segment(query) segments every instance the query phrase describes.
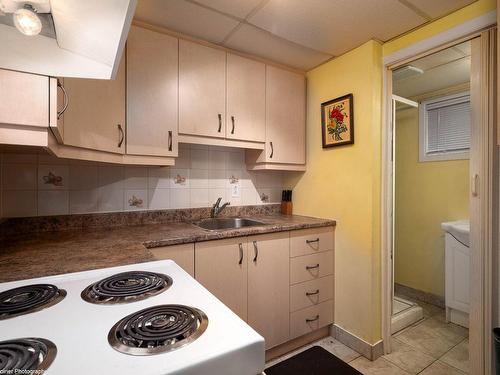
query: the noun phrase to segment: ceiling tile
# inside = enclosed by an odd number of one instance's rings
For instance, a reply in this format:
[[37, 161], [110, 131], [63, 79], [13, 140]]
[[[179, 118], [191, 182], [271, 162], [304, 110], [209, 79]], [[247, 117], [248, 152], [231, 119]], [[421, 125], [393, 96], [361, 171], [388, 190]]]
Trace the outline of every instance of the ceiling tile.
[[195, 37], [198, 37], [216, 43], [220, 43], [238, 23], [236, 20], [205, 8], [182, 0], [139, 0], [135, 15], [135, 19], [166, 28]]
[[477, 0], [406, 0], [410, 3], [425, 13], [433, 18], [436, 18], [445, 15], [472, 3]]
[[343, 53], [373, 38], [385, 41], [425, 22], [426, 20], [396, 0], [378, 0], [374, 1], [358, 0], [307, 0], [271, 0], [249, 18], [249, 22], [279, 36], [311, 48], [336, 55]]
[[231, 0], [194, 0], [194, 2], [210, 7], [217, 10], [234, 16], [243, 19], [258, 5], [263, 1], [261, 0], [237, 0], [239, 1]]
[[284, 40], [251, 25], [242, 24], [240, 28], [226, 41], [225, 46], [261, 57], [304, 70], [308, 70], [331, 58], [331, 55], [320, 53]]

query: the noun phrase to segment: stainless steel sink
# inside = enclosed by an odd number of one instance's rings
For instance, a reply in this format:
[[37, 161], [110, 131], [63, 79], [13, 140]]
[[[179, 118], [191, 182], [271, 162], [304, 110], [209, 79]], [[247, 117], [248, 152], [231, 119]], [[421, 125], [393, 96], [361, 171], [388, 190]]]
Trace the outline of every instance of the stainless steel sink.
[[264, 225], [264, 223], [254, 220], [243, 218], [209, 218], [211, 219], [206, 219], [194, 224], [206, 230], [214, 230], [237, 229], [247, 227], [257, 226]]

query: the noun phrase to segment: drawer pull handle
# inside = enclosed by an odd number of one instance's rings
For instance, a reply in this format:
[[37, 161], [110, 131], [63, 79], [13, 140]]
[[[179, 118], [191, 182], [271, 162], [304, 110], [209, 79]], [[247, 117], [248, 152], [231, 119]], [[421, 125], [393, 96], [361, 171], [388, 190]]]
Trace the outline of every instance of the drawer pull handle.
[[309, 244], [317, 242], [319, 243], [320, 239], [318, 238], [317, 238], [313, 240], [306, 240], [306, 243]]
[[258, 250], [257, 241], [253, 241], [254, 251], [255, 255], [253, 259], [253, 262], [257, 262], [258, 254], [259, 254]]
[[117, 125], [119, 132], [119, 137], [118, 148], [121, 148], [122, 144], [124, 140], [125, 135], [124, 134], [123, 128], [122, 128], [121, 124], [117, 124]]
[[222, 129], [222, 116], [219, 112], [218, 117], [218, 121], [219, 125], [218, 128], [218, 132], [220, 133]]
[[305, 323], [311, 323], [316, 321], [319, 320], [319, 315], [316, 315], [316, 317], [312, 319], [308, 319], [304, 320], [307, 322]]
[[232, 123], [232, 127], [231, 134], [234, 134], [235, 128], [235, 120], [234, 116], [231, 116]]
[[311, 296], [320, 294], [319, 293], [319, 289], [318, 289], [314, 292], [306, 292], [306, 296]]
[[243, 248], [242, 243], [239, 243], [239, 252], [240, 258], [238, 264], [241, 265], [242, 265], [243, 259]]
[[321, 265], [317, 264], [313, 266], [306, 266], [306, 270], [309, 270], [319, 268], [319, 266]]

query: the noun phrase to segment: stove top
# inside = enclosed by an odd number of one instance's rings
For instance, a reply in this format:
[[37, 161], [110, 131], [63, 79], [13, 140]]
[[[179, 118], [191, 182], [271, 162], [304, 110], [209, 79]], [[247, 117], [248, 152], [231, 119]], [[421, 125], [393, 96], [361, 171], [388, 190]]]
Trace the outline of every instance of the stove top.
[[0, 320], [6, 319], [25, 314], [35, 312], [56, 304], [66, 297], [66, 291], [51, 284], [33, 284], [11, 289], [0, 293]]
[[5, 374], [24, 373], [23, 370], [32, 373], [40, 373], [49, 368], [55, 357], [57, 352], [56, 346], [49, 340], [38, 338], [24, 338], [5, 341], [0, 342], [0, 373]]
[[208, 325], [208, 318], [201, 310], [185, 305], [178, 305], [171, 304], [167, 305], [160, 305], [147, 308], [129, 315], [117, 322], [110, 331], [108, 336], [108, 340], [112, 347], [120, 352], [133, 355], [149, 355], [167, 352], [177, 349], [190, 343], [200, 337], [206, 329]]
[[85, 301], [96, 304], [115, 304], [132, 302], [142, 300], [166, 291], [172, 284], [172, 280], [169, 276], [159, 273], [143, 271], [132, 271], [119, 273], [103, 279], [90, 285], [82, 291], [81, 296]]

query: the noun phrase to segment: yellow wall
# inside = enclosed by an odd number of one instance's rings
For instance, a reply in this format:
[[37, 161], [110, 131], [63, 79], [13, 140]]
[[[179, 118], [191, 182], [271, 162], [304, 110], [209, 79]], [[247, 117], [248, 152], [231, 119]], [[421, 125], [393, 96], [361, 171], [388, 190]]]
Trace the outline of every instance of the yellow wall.
[[[371, 41], [308, 72], [307, 113], [307, 172], [289, 177], [288, 186], [294, 188], [294, 213], [336, 219], [338, 223], [336, 228], [335, 287], [335, 323], [373, 345], [381, 338], [381, 273], [380, 250], [381, 165], [382, 57], [400, 49], [454, 27], [466, 21], [495, 9], [495, 0], [480, 0], [443, 18], [383, 45]], [[348, 93], [354, 93], [355, 144], [326, 150], [321, 149], [320, 103]]]
[[[307, 171], [290, 183], [294, 188], [294, 213], [337, 219], [336, 237], [335, 294], [335, 321], [340, 326], [370, 342], [380, 338], [380, 302], [378, 292], [380, 288], [380, 267], [378, 241], [379, 229], [374, 227], [373, 217], [379, 214], [381, 99], [381, 44], [371, 41], [362, 46], [309, 72], [307, 76]], [[320, 103], [353, 92], [354, 101], [355, 145], [326, 149], [321, 148]]]
[[395, 281], [406, 286], [444, 297], [444, 235], [439, 225], [443, 222], [469, 218], [468, 184], [469, 180], [469, 160], [463, 160], [428, 162], [418, 162], [418, 110], [413, 108], [396, 112], [396, 168], [395, 189], [396, 193], [395, 210]]

